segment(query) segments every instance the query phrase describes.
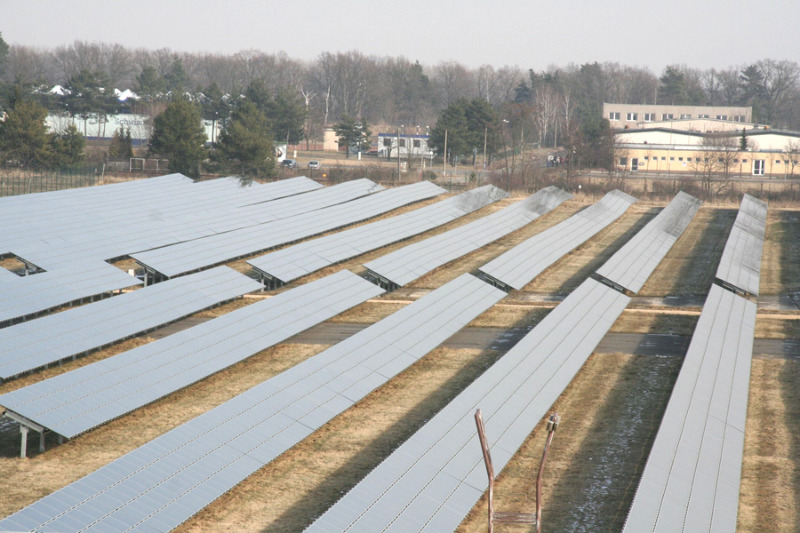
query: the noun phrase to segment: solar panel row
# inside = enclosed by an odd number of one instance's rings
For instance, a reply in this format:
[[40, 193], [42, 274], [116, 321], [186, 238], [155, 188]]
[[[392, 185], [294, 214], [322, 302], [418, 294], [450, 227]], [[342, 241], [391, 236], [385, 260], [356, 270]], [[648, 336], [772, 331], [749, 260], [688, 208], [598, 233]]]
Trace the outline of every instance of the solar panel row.
[[520, 290], [546, 268], [571, 250], [582, 244], [622, 215], [636, 199], [620, 191], [609, 192], [597, 203], [577, 213], [568, 219], [538, 234], [515, 247], [480, 268], [481, 272], [498, 285]]
[[[229, 178], [197, 183], [178, 174], [144, 180], [125, 187], [112, 185], [73, 190], [22, 196], [22, 200], [12, 202], [0, 217], [0, 229], [13, 227], [14, 231], [0, 232], [0, 250], [13, 253], [48, 270], [83, 262], [88, 259], [103, 260], [120, 257], [129, 253], [166, 245], [252, 224], [252, 210], [268, 208], [241, 208], [240, 205], [257, 200], [266, 201], [320, 188], [319, 184], [306, 178], [286, 180], [265, 185], [240, 186], [239, 179]], [[46, 220], [33, 214], [47, 212]]]
[[767, 204], [745, 193], [717, 270], [716, 277], [727, 285], [744, 292], [754, 295], [759, 295], [760, 268], [766, 227]]
[[740, 478], [756, 311], [756, 304], [716, 285], [712, 285], [645, 467], [625, 525], [625, 532], [659, 532], [736, 531]]
[[433, 204], [395, 216], [302, 243], [249, 260], [249, 264], [266, 279], [287, 283], [317, 270], [424, 232], [445, 224], [508, 196], [505, 192], [491, 185], [486, 185]]
[[598, 274], [634, 293], [639, 291], [647, 279], [691, 221], [702, 203], [699, 200], [681, 191], [662, 211], [631, 239], [608, 261], [597, 270]]
[[[127, 199], [116, 208], [123, 213], [132, 212], [129, 219], [117, 220], [110, 214], [104, 217], [95, 212], [96, 223], [111, 219], [112, 223], [108, 226], [97, 225], [87, 228], [82, 225], [71, 228], [67, 234], [60, 236], [54, 246], [52, 238], [15, 247], [14, 253], [46, 268], [56, 265], [79, 263], [93, 257], [108, 259], [126, 256], [133, 253], [222, 234], [315, 210], [369, 194], [380, 187], [367, 179], [344, 183], [339, 186], [321, 189], [311, 180], [300, 182], [308, 192], [242, 207], [231, 204], [241, 189], [237, 180], [214, 180], [193, 185], [176, 206], [175, 199], [167, 203], [143, 199], [144, 204], [151, 207], [148, 211], [140, 212], [141, 208], [128, 206], [134, 199]], [[293, 191], [298, 187], [287, 187], [286, 182], [274, 182], [273, 193]], [[227, 184], [222, 192], [213, 184], [218, 181]], [[241, 198], [237, 202], [247, 201]]]
[[424, 355], [503, 297], [505, 293], [465, 274], [352, 337], [141, 447], [116, 461], [0, 522], [0, 528], [39, 529], [44, 531], [90, 529], [125, 530], [129, 528], [164, 531], [174, 528], [239, 482]]
[[114, 356], [0, 396], [0, 405], [62, 436], [71, 438], [198, 381], [291, 337], [295, 334], [383, 292], [380, 288], [348, 271], [342, 271], [229, 313], [191, 328]]
[[168, 277], [172, 277], [208, 267], [226, 261], [253, 254], [362, 221], [414, 202], [420, 201], [444, 193], [443, 189], [429, 182], [421, 182], [388, 190], [363, 198], [272, 222], [132, 255], [135, 260], [148, 269]]
[[386, 284], [402, 286], [451, 261], [498, 239], [527, 224], [556, 207], [572, 196], [554, 186], [542, 189], [528, 198], [489, 215], [444, 233], [413, 244], [364, 264], [372, 275]]
[[3, 281], [0, 293], [0, 325], [6, 325], [61, 306], [77, 302], [83, 299], [95, 297], [106, 293], [140, 285], [140, 281], [119, 269], [104, 262], [93, 262], [78, 270], [68, 269], [51, 271]]
[[79, 307], [0, 329], [0, 379], [5, 379], [118, 341], [176, 320], [198, 311], [262, 288], [261, 284], [227, 267], [220, 267], [206, 271]]

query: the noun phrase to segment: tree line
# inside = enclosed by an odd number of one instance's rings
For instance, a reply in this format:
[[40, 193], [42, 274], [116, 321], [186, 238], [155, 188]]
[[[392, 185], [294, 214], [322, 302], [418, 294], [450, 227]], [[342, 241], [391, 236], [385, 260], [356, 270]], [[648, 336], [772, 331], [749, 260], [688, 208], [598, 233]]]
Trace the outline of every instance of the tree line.
[[[431, 143], [443, 154], [444, 129], [448, 132], [448, 156], [473, 157], [476, 152], [492, 154], [525, 143], [565, 147], [586, 165], [606, 165], [609, 130], [601, 115], [602, 103], [752, 106], [755, 121], [786, 129], [800, 130], [800, 68], [796, 62], [767, 59], [721, 69], [697, 69], [684, 65], [668, 65], [659, 76], [648, 69], [611, 62], [552, 66], [542, 71], [511, 66], [469, 68], [453, 60], [427, 66], [403, 57], [376, 57], [356, 51], [322, 53], [313, 61], [301, 61], [280, 53], [249, 50], [227, 55], [124, 48], [120, 45], [79, 41], [50, 50], [5, 44], [0, 35], [0, 108], [8, 111], [15, 93], [25, 92], [47, 110], [72, 114], [134, 112], [156, 117], [173, 99], [188, 99], [203, 119], [225, 123], [244, 120], [241, 102], [246, 99], [263, 115], [272, 141], [296, 143], [321, 140], [324, 126], [352, 121], [394, 131], [401, 126], [431, 130]], [[132, 89], [141, 99], [121, 102], [113, 95], [113, 88]], [[54, 84], [64, 87], [60, 95], [47, 92]]]

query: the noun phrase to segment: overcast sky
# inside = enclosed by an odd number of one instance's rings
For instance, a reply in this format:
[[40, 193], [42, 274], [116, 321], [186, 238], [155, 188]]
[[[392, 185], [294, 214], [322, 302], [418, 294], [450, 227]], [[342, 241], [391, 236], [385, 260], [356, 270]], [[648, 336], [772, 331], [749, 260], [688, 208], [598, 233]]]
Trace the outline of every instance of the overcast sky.
[[496, 68], [506, 65], [543, 70], [549, 66], [611, 61], [624, 65], [646, 67], [659, 75], [668, 64], [682, 64], [696, 68], [729, 68], [765, 58], [798, 61], [800, 1], [794, 0], [674, 0], [661, 2], [642, 0], [564, 0], [560, 1], [520, 0], [475, 0], [445, 1], [430, 0], [374, 1], [330, 0], [271, 1], [243, 0], [139, 0], [124, 2], [117, 0], [0, 0], [0, 31], [6, 43], [51, 49], [78, 41], [120, 43], [126, 47], [229, 54], [250, 49], [272, 53], [283, 51], [294, 59], [313, 60], [322, 52], [357, 50], [371, 56], [403, 56], [430, 66], [452, 59], [472, 68], [488, 63]]

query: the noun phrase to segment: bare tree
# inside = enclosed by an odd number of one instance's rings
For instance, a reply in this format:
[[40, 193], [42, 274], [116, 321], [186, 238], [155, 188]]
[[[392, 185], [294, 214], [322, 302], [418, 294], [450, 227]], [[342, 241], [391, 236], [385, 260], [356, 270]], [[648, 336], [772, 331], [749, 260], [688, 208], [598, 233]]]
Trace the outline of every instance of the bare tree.
[[786, 155], [788, 159], [787, 162], [790, 170], [789, 175], [793, 177], [797, 166], [800, 159], [800, 140], [795, 139], [787, 142], [785, 146], [783, 151]]
[[689, 162], [696, 174], [700, 178], [706, 198], [712, 201], [716, 196], [729, 189], [731, 173], [734, 169], [735, 162], [739, 157], [741, 150], [739, 139], [735, 136], [724, 134], [709, 134], [705, 136], [701, 145], [701, 156]]
[[433, 82], [439, 94], [440, 104], [443, 108], [448, 107], [460, 98], [471, 99], [475, 96], [475, 92], [470, 88], [474, 86], [472, 79], [473, 77], [471, 73], [459, 63], [452, 62], [443, 62], [436, 66]]

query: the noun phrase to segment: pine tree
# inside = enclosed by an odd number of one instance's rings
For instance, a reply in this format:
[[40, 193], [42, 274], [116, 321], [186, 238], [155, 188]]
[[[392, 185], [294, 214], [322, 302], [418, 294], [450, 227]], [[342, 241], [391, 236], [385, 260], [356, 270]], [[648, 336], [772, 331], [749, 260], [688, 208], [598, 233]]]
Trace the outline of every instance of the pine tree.
[[246, 177], [258, 177], [273, 178], [275, 174], [275, 166], [274, 147], [272, 139], [272, 130], [264, 114], [251, 101], [244, 101], [233, 113], [230, 120], [220, 135], [213, 158], [222, 170], [230, 171]]
[[205, 156], [204, 144], [206, 140], [206, 135], [201, 119], [199, 110], [185, 98], [178, 97], [169, 103], [164, 112], [155, 117], [153, 133], [149, 145], [150, 152], [169, 159], [169, 171], [181, 173], [194, 178], [199, 177], [201, 163]]

